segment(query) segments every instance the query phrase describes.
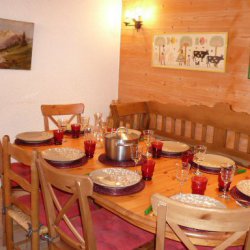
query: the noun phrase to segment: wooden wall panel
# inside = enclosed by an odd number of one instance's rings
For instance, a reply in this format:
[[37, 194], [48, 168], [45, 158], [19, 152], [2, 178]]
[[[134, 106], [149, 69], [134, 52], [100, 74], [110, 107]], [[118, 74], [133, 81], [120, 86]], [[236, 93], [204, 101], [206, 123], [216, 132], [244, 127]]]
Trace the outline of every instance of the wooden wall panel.
[[[122, 22], [120, 61], [119, 96], [119, 100], [123, 102], [145, 100], [156, 100], [164, 103], [171, 102], [188, 105], [195, 104], [204, 104], [208, 106], [212, 106], [218, 102], [226, 102], [232, 105], [235, 110], [250, 112], [250, 80], [247, 78], [250, 53], [250, 0], [136, 0], [123, 0], [123, 20], [126, 11], [137, 7], [138, 6], [147, 11], [149, 10], [153, 13], [150, 19], [144, 19], [143, 28], [139, 32], [135, 31], [133, 27], [126, 27]], [[226, 68], [226, 73], [219, 73], [161, 68], [156, 68], [151, 66], [152, 41], [155, 34], [171, 33], [172, 32], [228, 32], [228, 46]]]

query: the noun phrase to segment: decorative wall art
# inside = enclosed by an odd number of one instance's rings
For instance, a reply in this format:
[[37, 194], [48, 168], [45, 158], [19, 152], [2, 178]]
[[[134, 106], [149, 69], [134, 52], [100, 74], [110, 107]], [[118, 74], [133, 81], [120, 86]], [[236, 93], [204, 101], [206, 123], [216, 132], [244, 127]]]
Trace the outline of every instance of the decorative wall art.
[[0, 69], [22, 69], [27, 70], [31, 69], [32, 48], [33, 40], [34, 24], [27, 22], [16, 21], [5, 19], [0, 18]]
[[227, 45], [227, 32], [222, 32], [220, 33], [172, 33], [159, 35], [155, 35], [153, 39], [152, 60], [152, 65], [155, 67], [170, 68], [191, 70], [206, 71], [221, 72], [225, 72], [226, 57]]

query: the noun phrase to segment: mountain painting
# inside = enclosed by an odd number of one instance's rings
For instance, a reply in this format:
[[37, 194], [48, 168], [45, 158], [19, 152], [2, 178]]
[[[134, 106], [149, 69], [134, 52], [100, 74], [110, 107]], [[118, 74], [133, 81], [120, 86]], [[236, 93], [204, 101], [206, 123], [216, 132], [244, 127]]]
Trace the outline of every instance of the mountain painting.
[[27, 22], [16, 21], [5, 19], [0, 18], [0, 69], [10, 69], [29, 70], [31, 69], [32, 51], [33, 40], [34, 24]]

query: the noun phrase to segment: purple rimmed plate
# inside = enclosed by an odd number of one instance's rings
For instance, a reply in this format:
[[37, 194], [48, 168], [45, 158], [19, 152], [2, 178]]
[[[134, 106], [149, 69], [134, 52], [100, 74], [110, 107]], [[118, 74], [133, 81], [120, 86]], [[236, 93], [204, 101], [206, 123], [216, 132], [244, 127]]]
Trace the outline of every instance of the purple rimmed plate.
[[144, 180], [141, 180], [141, 181], [137, 183], [134, 185], [127, 187], [105, 187], [94, 183], [94, 192], [96, 192], [102, 194], [114, 196], [118, 196], [129, 195], [139, 192], [144, 189], [145, 185], [145, 184]]
[[250, 206], [250, 197], [247, 196], [243, 194], [238, 190], [236, 186], [235, 186], [233, 187], [232, 187], [230, 191], [230, 195], [237, 201], [243, 205], [248, 206]]

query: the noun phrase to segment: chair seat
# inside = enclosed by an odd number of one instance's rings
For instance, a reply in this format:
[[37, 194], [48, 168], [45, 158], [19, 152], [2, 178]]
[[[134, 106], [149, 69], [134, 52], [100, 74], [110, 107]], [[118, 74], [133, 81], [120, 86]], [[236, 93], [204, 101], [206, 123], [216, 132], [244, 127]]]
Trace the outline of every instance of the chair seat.
[[[166, 239], [165, 240], [165, 249], [168, 250], [187, 250], [187, 248], [180, 242], [174, 240]], [[198, 250], [211, 250], [215, 247], [198, 246], [196, 246]], [[241, 246], [235, 246], [227, 248], [227, 250], [241, 250], [244, 248]]]
[[[15, 173], [24, 178], [30, 183], [31, 181], [31, 173], [30, 166], [24, 164], [19, 162], [14, 162], [16, 163], [11, 163], [11, 168]], [[13, 186], [11, 187], [15, 187], [19, 186], [16, 182], [12, 181], [11, 185]]]
[[[39, 213], [40, 223], [47, 226], [45, 209], [43, 198], [41, 192], [39, 198], [40, 209]], [[17, 197], [17, 199], [23, 205], [25, 210], [28, 211], [30, 211], [31, 207], [31, 199], [29, 194]], [[71, 196], [69, 194], [59, 190], [55, 190], [55, 192], [62, 207]], [[79, 216], [80, 212], [79, 207], [77, 203], [75, 203], [72, 207], [72, 208], [67, 214], [69, 218], [76, 217], [74, 216]], [[99, 209], [94, 203], [90, 202], [90, 207], [91, 211], [93, 211]]]
[[[105, 209], [101, 208], [92, 212], [93, 225], [97, 244], [97, 250], [117, 250], [121, 249], [126, 250], [130, 250], [140, 246], [154, 239], [154, 234], [145, 231], [129, 223], [110, 212]], [[63, 231], [74, 240], [78, 241], [69, 229], [65, 222], [61, 222], [60, 226]], [[76, 228], [78, 232], [82, 235], [82, 226], [80, 217], [75, 217], [72, 223]]]

